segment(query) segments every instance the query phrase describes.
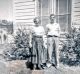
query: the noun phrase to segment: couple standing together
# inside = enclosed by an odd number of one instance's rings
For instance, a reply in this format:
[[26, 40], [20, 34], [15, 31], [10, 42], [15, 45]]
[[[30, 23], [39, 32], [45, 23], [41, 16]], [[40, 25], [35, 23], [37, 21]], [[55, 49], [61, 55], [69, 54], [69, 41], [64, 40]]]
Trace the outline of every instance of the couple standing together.
[[[32, 61], [31, 61], [33, 65], [34, 70], [35, 69], [40, 68], [38, 69], [43, 69], [47, 67], [53, 66], [57, 66], [57, 58], [56, 54], [57, 56], [58, 44], [60, 32], [59, 34], [60, 30], [60, 28], [59, 24], [55, 23], [54, 22], [54, 21], [56, 17], [55, 18], [54, 14], [51, 14], [50, 17], [50, 23], [46, 25], [46, 30], [44, 30], [43, 26], [40, 25], [40, 21], [41, 22], [39, 18], [35, 18], [34, 21], [35, 26], [31, 29], [32, 37], [32, 52], [33, 58], [32, 56]], [[44, 42], [43, 39], [46, 34], [47, 40], [47, 50], [44, 46]]]

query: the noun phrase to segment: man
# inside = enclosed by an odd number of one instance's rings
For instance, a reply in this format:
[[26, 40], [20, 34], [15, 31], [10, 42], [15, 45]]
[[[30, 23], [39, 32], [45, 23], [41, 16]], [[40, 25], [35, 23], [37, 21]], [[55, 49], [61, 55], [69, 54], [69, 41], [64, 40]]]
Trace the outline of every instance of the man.
[[43, 26], [40, 25], [40, 19], [39, 18], [35, 18], [34, 21], [35, 26], [32, 27], [32, 53], [33, 57], [32, 58], [32, 62], [34, 66], [34, 69], [36, 69], [38, 65], [39, 70], [40, 69], [42, 68], [41, 65], [46, 62], [44, 58], [44, 52], [43, 41], [43, 37], [45, 33], [45, 31], [43, 27]]
[[49, 67], [52, 66], [50, 65], [57, 66], [58, 61], [57, 58], [59, 57], [55, 56], [59, 54], [57, 54], [58, 48], [59, 39], [60, 33], [60, 27], [58, 23], [55, 23], [55, 18], [56, 18], [53, 13], [52, 15], [51, 13], [50, 18], [50, 23], [46, 25], [46, 27], [47, 33], [46, 31], [47, 35], [47, 41], [48, 55], [48, 61], [47, 66]]

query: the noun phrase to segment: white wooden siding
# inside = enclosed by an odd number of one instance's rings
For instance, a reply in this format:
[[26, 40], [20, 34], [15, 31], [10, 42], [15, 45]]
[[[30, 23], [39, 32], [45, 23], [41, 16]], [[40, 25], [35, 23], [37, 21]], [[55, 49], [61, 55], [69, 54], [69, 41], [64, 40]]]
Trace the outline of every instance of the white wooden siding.
[[79, 27], [80, 23], [80, 0], [72, 0], [72, 23], [73, 21], [74, 25], [71, 26]]
[[21, 28], [25, 28], [29, 26], [33, 25], [33, 20], [35, 17], [35, 1], [33, 0], [14, 0], [13, 2], [14, 6], [13, 4], [14, 8], [13, 10], [14, 14], [13, 13], [14, 17], [14, 23], [15, 21], [14, 27], [14, 31], [18, 30], [16, 29], [23, 27]]

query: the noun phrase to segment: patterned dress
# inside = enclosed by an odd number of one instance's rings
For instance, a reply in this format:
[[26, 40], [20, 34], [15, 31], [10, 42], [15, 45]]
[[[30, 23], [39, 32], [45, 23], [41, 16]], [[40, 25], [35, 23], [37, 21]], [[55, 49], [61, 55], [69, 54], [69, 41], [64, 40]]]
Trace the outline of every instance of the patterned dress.
[[46, 63], [46, 59], [45, 56], [46, 58], [45, 53], [45, 49], [43, 45], [44, 40], [43, 42], [43, 36], [45, 33], [44, 34], [44, 29], [41, 25], [40, 27], [35, 27], [33, 30], [34, 33], [32, 37], [32, 55], [33, 55], [32, 59], [32, 63], [35, 64], [39, 64]]

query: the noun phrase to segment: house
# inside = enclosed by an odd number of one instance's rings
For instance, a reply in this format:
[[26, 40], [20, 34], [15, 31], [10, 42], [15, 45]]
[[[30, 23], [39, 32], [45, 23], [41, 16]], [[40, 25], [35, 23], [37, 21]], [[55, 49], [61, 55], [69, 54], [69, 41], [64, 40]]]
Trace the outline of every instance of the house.
[[[50, 14], [52, 14], [56, 15], [56, 17], [55, 22], [59, 23], [61, 28], [61, 32], [63, 33], [67, 32], [71, 32], [71, 27], [75, 27], [79, 26], [77, 27], [79, 27], [80, 21], [80, 10], [79, 12], [80, 8], [80, 1], [78, 0], [13, 0], [13, 7], [14, 23], [14, 27], [13, 25], [14, 29], [14, 32], [15, 34], [18, 29], [22, 29], [26, 28], [27, 30], [32, 26], [34, 26], [33, 20], [34, 18], [39, 16], [41, 20], [41, 25], [43, 25], [45, 29], [46, 24], [48, 24], [50, 20], [49, 19]], [[77, 24], [73, 24], [74, 23], [75, 23]], [[77, 26], [74, 26], [76, 25], [77, 25]], [[63, 37], [63, 34], [62, 35]]]
[[[46, 24], [48, 24], [50, 20], [49, 19], [50, 14], [52, 14], [56, 15], [56, 19], [55, 22], [59, 23], [61, 28], [61, 31], [64, 32], [70, 32], [71, 30], [71, 22], [72, 24], [71, 20], [72, 21], [71, 17], [72, 9], [72, 0], [13, 0], [13, 11], [14, 19], [13, 23], [14, 21], [14, 27], [13, 25], [14, 31], [14, 33], [15, 35], [18, 29], [22, 29], [26, 28], [27, 30], [32, 26], [34, 26], [33, 19], [36, 17], [40, 17], [41, 21], [41, 25], [45, 26], [44, 27], [45, 29]], [[57, 56], [59, 56], [58, 54]], [[59, 60], [59, 57], [58, 58]]]
[[52, 14], [57, 15], [55, 22], [58, 22], [60, 24], [61, 28], [61, 29], [64, 33], [65, 30], [67, 32], [71, 30], [70, 27], [71, 29], [71, 20], [72, 22], [71, 17], [71, 12], [72, 4], [72, 0], [13, 0], [13, 10], [14, 14], [13, 12], [14, 18], [14, 31], [15, 31], [19, 28], [26, 28], [27, 29], [29, 27], [34, 25], [33, 22], [34, 17], [35, 17], [39, 16], [41, 19], [41, 25], [45, 26], [48, 22], [49, 24], [49, 18], [50, 14], [54, 13]]

